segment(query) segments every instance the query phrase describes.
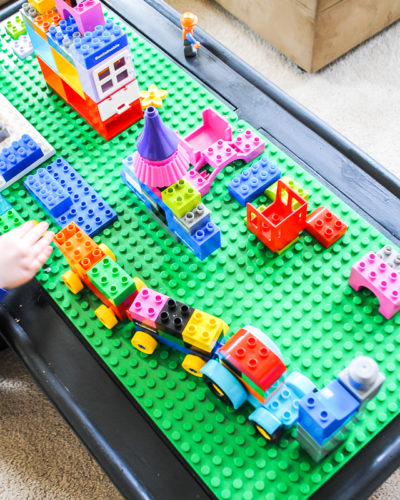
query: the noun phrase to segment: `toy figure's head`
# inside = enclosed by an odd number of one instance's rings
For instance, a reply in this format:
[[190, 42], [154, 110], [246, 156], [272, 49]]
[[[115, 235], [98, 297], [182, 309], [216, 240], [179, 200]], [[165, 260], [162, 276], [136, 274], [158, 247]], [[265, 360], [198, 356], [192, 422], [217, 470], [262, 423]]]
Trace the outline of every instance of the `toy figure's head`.
[[184, 12], [181, 16], [180, 20], [181, 22], [182, 28], [188, 31], [193, 29], [197, 24], [198, 22], [198, 17], [194, 13], [188, 12]]

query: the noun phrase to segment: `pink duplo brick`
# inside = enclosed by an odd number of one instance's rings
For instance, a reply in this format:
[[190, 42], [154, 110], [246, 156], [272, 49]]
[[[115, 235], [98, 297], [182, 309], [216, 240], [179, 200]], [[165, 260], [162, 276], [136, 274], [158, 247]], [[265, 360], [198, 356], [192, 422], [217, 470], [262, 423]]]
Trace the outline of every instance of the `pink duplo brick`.
[[380, 304], [379, 311], [385, 318], [389, 319], [397, 313], [400, 309], [400, 275], [395, 271], [378, 256], [374, 253], [370, 252], [358, 262], [353, 265], [349, 280], [349, 284], [354, 290], [358, 291], [362, 286], [369, 289], [378, 299]]
[[221, 169], [228, 164], [237, 159], [237, 152], [233, 146], [234, 145], [230, 142], [220, 139], [212, 145], [203, 151], [203, 155], [207, 163], [215, 169]]
[[165, 295], [144, 286], [140, 291], [129, 309], [129, 317], [153, 328], [156, 328], [156, 320], [162, 310], [169, 297]]
[[243, 160], [247, 163], [261, 154], [262, 154], [265, 149], [265, 142], [258, 136], [250, 130], [246, 130], [234, 139], [234, 145], [238, 152], [238, 158]]

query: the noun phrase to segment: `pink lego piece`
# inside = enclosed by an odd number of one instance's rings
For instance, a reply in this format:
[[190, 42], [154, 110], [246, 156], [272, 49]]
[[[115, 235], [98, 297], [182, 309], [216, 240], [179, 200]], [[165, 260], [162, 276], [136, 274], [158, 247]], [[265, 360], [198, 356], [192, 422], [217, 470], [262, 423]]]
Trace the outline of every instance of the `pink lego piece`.
[[264, 141], [254, 133], [250, 130], [247, 130], [241, 134], [234, 139], [234, 143], [235, 147], [238, 151], [238, 159], [242, 159], [247, 163], [251, 161], [258, 156], [264, 152], [265, 148], [265, 141]]
[[203, 157], [203, 151], [213, 144], [219, 139], [230, 141], [232, 140], [232, 129], [228, 121], [213, 109], [211, 108], [204, 109], [202, 114], [203, 120], [203, 124], [184, 138], [180, 138], [180, 143], [189, 155], [190, 163], [198, 169], [206, 163]]
[[169, 297], [146, 287], [143, 287], [136, 297], [128, 311], [128, 316], [132, 319], [140, 322], [153, 328], [157, 328], [156, 322], [155, 322], [162, 310]]
[[222, 168], [238, 158], [237, 150], [232, 146], [234, 146], [232, 142], [225, 141], [220, 139], [203, 151], [203, 155], [206, 162], [216, 170], [220, 171]]
[[371, 252], [363, 257], [360, 261], [353, 265], [349, 280], [349, 284], [354, 290], [358, 291], [362, 286], [368, 288], [378, 299], [380, 304], [379, 311], [386, 319], [389, 319], [397, 313], [400, 309], [400, 275], [394, 271], [392, 267], [388, 265], [378, 256]]
[[194, 169], [187, 172], [183, 178], [191, 184], [193, 188], [200, 192], [202, 197], [206, 195], [209, 192], [212, 182], [209, 181], [210, 175], [208, 172], [204, 171], [200, 173]]
[[165, 160], [159, 161], [151, 161], [143, 158], [137, 151], [133, 158], [133, 165], [134, 171], [139, 180], [151, 188], [154, 187], [164, 187], [169, 186], [179, 181], [187, 172], [189, 165], [189, 158], [187, 153], [179, 144], [177, 151], [171, 156]]
[[71, 15], [75, 20], [79, 30], [82, 35], [87, 31], [93, 31], [96, 26], [105, 24], [104, 14], [99, 0], [87, 0], [81, 3], [78, 3], [75, 7], [71, 7], [65, 0], [55, 0], [56, 8], [62, 19], [66, 19]]

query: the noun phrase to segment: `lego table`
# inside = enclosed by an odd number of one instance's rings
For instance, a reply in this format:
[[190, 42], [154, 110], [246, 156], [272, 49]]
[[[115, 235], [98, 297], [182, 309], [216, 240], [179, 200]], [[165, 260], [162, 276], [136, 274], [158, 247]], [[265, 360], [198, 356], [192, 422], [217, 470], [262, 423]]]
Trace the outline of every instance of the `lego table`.
[[[39, 283], [33, 282], [10, 294], [0, 312], [0, 328], [8, 343], [15, 349], [41, 387], [126, 498], [213, 498], [213, 494], [187, 464], [135, 401], [88, 346]], [[105, 4], [115, 9], [143, 35], [198, 79], [230, 107], [321, 181], [396, 244], [400, 245], [400, 228], [395, 216], [400, 210], [400, 182], [366, 155], [296, 103], [199, 29], [199, 38], [203, 45], [201, 56], [191, 60], [184, 60], [177, 14], [162, 1], [110, 0]], [[312, 498], [366, 498], [400, 463], [400, 418], [396, 417], [393, 421], [315, 493]], [[21, 2], [3, 10], [6, 15], [16, 10]]]

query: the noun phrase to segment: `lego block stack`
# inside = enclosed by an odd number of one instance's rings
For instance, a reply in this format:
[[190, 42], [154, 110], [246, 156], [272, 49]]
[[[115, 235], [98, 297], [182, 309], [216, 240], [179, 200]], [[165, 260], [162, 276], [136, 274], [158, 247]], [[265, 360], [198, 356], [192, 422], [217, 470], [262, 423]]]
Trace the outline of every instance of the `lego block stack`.
[[372, 358], [365, 356], [360, 356], [352, 360], [339, 376], [320, 391], [314, 391], [304, 396], [299, 403], [299, 413], [297, 439], [302, 447], [316, 462], [320, 462], [323, 458], [343, 442], [354, 425], [356, 416], [369, 400], [373, 398], [379, 391], [385, 379], [384, 375], [380, 372], [377, 364]]
[[142, 118], [143, 114], [140, 102], [138, 86], [127, 36], [123, 29], [111, 19], [105, 20], [99, 0], [87, 0], [78, 4], [76, 0], [30, 0], [22, 6], [20, 12], [44, 77], [48, 85], [79, 113], [104, 139], [109, 140]]
[[121, 175], [125, 182], [145, 205], [151, 215], [167, 229], [173, 237], [183, 242], [199, 259], [203, 260], [221, 246], [221, 231], [210, 219], [210, 212], [202, 203], [201, 193], [185, 178], [189, 165], [189, 155], [185, 149], [179, 141], [177, 134], [163, 123], [156, 108], [151, 106], [146, 109], [144, 129], [137, 142], [137, 152], [133, 155], [124, 160], [124, 169]]

